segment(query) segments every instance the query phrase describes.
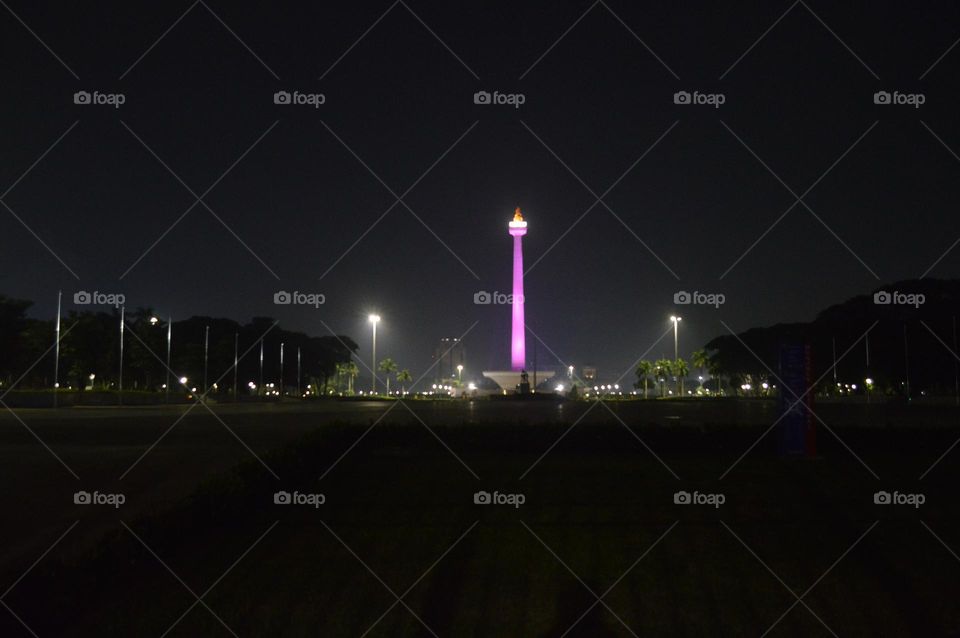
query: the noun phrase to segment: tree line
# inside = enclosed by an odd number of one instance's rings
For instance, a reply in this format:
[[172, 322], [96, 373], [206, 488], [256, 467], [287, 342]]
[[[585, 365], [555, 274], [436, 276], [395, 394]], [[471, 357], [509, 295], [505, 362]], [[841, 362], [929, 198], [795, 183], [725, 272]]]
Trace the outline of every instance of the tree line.
[[[200, 388], [206, 379], [211, 393], [232, 393], [234, 381], [233, 369], [235, 352], [241, 356], [237, 368], [237, 383], [240, 393], [250, 393], [249, 383], [291, 387], [297, 383], [298, 356], [302, 384], [312, 383], [324, 393], [334, 380], [340, 366], [350, 363], [359, 346], [347, 335], [314, 336], [282, 329], [271, 317], [255, 317], [245, 324], [229, 318], [196, 316], [170, 323], [149, 307], [124, 311], [123, 364], [123, 390], [161, 391], [169, 376], [174, 388], [179, 385], [177, 378], [187, 377], [189, 386]], [[61, 316], [58, 375], [60, 388], [116, 390], [120, 380], [120, 309], [114, 308], [107, 311], [68, 311]], [[0, 296], [0, 380], [4, 389], [16, 383], [17, 389], [50, 389], [54, 386], [56, 320], [37, 319], [27, 316], [33, 301]], [[166, 367], [169, 329], [170, 341], [170, 370]], [[281, 343], [284, 351], [283, 370], [281, 374]], [[260, 359], [261, 344], [263, 352], [262, 379]]]
[[777, 324], [773, 326], [752, 328], [735, 335], [727, 333], [706, 343], [710, 367], [737, 387], [744, 382], [757, 386], [759, 380], [775, 382], [770, 371], [779, 374], [780, 349], [786, 344], [809, 346], [812, 380], [820, 380], [818, 391], [824, 393], [848, 393], [855, 386], [853, 393], [862, 393], [870, 379], [871, 392], [904, 397], [925, 394], [949, 395], [957, 392], [960, 367], [957, 332], [960, 319], [960, 280], [923, 279], [902, 281], [886, 285], [823, 310], [810, 322]]

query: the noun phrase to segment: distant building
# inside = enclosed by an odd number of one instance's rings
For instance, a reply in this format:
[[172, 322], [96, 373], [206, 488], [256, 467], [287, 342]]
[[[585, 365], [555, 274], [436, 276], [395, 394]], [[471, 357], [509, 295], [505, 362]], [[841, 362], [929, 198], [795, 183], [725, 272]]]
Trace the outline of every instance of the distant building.
[[449, 379], [457, 376], [457, 365], [466, 367], [465, 356], [465, 348], [462, 341], [457, 338], [441, 338], [435, 350], [431, 361], [436, 364], [434, 371], [436, 379]]
[[585, 366], [582, 370], [582, 377], [585, 382], [592, 382], [596, 380], [597, 376], [597, 368], [593, 367]]

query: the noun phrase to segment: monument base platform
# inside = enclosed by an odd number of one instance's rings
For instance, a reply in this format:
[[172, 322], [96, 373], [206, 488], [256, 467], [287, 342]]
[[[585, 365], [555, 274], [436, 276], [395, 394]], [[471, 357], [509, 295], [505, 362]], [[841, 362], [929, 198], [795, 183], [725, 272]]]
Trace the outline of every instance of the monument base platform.
[[[483, 371], [482, 375], [486, 378], [490, 379], [496, 383], [506, 395], [516, 393], [521, 381], [521, 371]], [[536, 375], [536, 382], [539, 384], [552, 378], [556, 373], [552, 371], [538, 371]], [[532, 391], [533, 389], [534, 376], [532, 372], [528, 372], [527, 375]]]

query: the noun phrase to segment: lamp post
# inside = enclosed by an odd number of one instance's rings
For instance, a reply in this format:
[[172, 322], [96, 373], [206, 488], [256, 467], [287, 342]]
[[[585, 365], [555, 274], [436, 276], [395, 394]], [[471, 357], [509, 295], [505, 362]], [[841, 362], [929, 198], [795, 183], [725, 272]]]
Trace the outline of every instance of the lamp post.
[[203, 384], [203, 392], [204, 396], [207, 394], [208, 386], [207, 387], [208, 377], [208, 363], [209, 341], [209, 326], [205, 326], [204, 353], [204, 361]]
[[61, 305], [62, 292], [58, 290], [57, 316], [55, 332], [55, 361], [54, 382], [53, 405], [54, 409], [58, 407], [59, 372], [60, 346]]
[[372, 376], [372, 388], [371, 393], [376, 394], [376, 332], [377, 324], [380, 320], [380, 316], [376, 314], [370, 314], [368, 318], [369, 321], [372, 325], [372, 364], [371, 368]]
[[903, 327], [904, 357], [906, 381], [906, 396], [908, 403], [910, 400], [910, 381], [909, 358], [909, 354], [907, 336], [907, 326], [904, 322]]
[[125, 306], [121, 306], [120, 325], [120, 351], [119, 366], [118, 389], [118, 401], [121, 406], [123, 403], [123, 399], [122, 395], [123, 387], [123, 366], [124, 344], [124, 330], [125, 310]]
[[867, 403], [870, 403], [870, 392], [872, 388], [872, 379], [870, 379], [870, 359], [869, 336], [869, 332], [865, 334], [866, 370], [867, 376], [865, 390]]
[[[958, 363], [954, 357], [955, 387], [955, 399], [956, 405], [960, 406], [960, 375], [960, 369], [958, 369]], [[957, 352], [957, 327], [956, 316], [952, 316], [953, 352]]]
[[233, 396], [235, 402], [238, 402], [237, 386], [238, 376], [238, 332], [235, 332], [235, 341], [234, 364]]
[[676, 316], [671, 316], [670, 319], [673, 324], [674, 330], [674, 360], [679, 359], [678, 352], [678, 327], [679, 323], [682, 319], [682, 317]]
[[170, 373], [172, 333], [172, 317], [168, 316], [167, 344], [166, 361], [166, 373], [165, 396], [165, 402], [169, 402], [170, 384]]
[[462, 371], [464, 367], [462, 364], [461, 365], [457, 365], [458, 377], [458, 383], [462, 383]]

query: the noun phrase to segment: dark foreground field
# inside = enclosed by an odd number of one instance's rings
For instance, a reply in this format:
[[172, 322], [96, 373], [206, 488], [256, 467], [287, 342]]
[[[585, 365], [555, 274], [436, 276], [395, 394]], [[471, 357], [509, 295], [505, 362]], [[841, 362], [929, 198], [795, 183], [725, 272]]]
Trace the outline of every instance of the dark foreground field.
[[[436, 406], [392, 407], [371, 404], [325, 409], [279, 407], [215, 409], [222, 422], [200, 406], [177, 423], [184, 409], [46, 412], [22, 411], [0, 420], [3, 493], [0, 636], [763, 636], [960, 636], [960, 520], [956, 494], [960, 448], [941, 458], [960, 435], [952, 410], [909, 414], [886, 408], [820, 409], [819, 458], [794, 462], [776, 457], [776, 430], [756, 443], [775, 417], [769, 404], [731, 402], [712, 406], [653, 403], [630, 407], [593, 404]], [[73, 505], [76, 490], [125, 494], [123, 506]], [[924, 495], [923, 505], [874, 505], [875, 491]], [[276, 491], [325, 495], [322, 506], [274, 504]], [[679, 490], [724, 496], [721, 506], [674, 504]], [[523, 494], [523, 505], [475, 504], [474, 493]], [[175, 422], [175, 427], [139, 461], [140, 457]]]

